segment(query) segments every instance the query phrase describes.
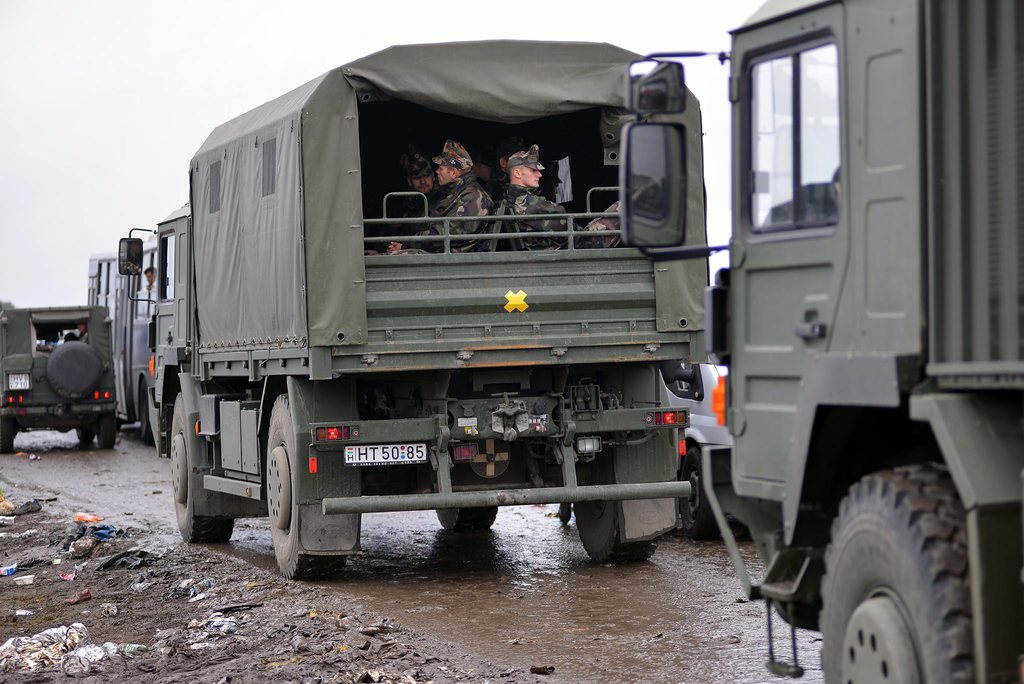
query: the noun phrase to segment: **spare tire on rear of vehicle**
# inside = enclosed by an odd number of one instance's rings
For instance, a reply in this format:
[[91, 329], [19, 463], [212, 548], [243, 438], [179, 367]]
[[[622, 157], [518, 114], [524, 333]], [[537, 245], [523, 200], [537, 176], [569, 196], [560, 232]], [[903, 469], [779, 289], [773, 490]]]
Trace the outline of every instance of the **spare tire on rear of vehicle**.
[[104, 372], [103, 360], [97, 350], [85, 343], [76, 341], [71, 341], [58, 346], [50, 355], [47, 362], [46, 376], [51, 387], [63, 398], [74, 400], [85, 398], [93, 390], [100, 381]]

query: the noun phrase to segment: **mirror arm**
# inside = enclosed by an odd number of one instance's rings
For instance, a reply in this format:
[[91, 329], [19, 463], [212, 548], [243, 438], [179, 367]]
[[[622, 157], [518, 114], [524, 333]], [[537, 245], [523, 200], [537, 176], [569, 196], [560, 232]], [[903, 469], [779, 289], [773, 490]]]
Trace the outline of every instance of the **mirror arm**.
[[715, 253], [721, 251], [728, 251], [729, 245], [696, 245], [692, 246], [676, 247], [643, 249], [644, 254], [655, 261], [670, 260], [690, 258], [706, 258]]
[[652, 53], [644, 57], [644, 60], [669, 59], [677, 59], [692, 58], [708, 56], [715, 56], [722, 65], [731, 58], [731, 54], [726, 52], [718, 52], [690, 51], [688, 52], [664, 52]]
[[135, 229], [130, 229], [129, 234], [129, 238], [136, 232], [143, 232], [151, 234], [157, 234], [157, 230], [153, 229], [133, 228]]

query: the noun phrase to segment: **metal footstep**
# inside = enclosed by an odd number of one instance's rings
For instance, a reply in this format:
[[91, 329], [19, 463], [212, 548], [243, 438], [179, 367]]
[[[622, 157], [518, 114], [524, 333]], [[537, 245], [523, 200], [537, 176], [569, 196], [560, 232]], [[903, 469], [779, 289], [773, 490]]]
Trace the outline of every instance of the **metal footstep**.
[[795, 618], [792, 603], [787, 604], [789, 615], [790, 632], [792, 655], [792, 663], [786, 663], [775, 659], [774, 649], [773, 626], [772, 610], [774, 601], [766, 597], [767, 621], [768, 656], [767, 668], [772, 674], [796, 679], [804, 676], [804, 669], [799, 666], [796, 636]]

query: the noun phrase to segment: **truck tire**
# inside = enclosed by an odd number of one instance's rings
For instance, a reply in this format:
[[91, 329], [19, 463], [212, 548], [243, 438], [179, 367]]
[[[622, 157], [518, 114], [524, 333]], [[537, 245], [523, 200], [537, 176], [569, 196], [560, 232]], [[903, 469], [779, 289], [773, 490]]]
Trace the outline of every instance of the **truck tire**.
[[46, 365], [46, 375], [48, 383], [57, 394], [66, 399], [77, 400], [87, 396], [102, 379], [104, 372], [104, 364], [99, 352], [88, 344], [76, 341], [71, 341], [60, 345], [50, 353]]
[[9, 454], [14, 452], [14, 440], [17, 433], [17, 425], [13, 418], [3, 417], [0, 420], [0, 454]]
[[116, 441], [118, 427], [116, 417], [112, 413], [101, 417], [98, 422], [97, 441], [100, 449], [112, 449]]
[[459, 532], [487, 530], [494, 524], [498, 510], [497, 506], [482, 507], [455, 509], [437, 509], [436, 513], [442, 528], [446, 530]]
[[76, 434], [78, 438], [80, 447], [86, 448], [92, 444], [96, 436], [94, 428], [90, 427], [76, 428]]
[[561, 503], [559, 505], [558, 518], [562, 525], [567, 525], [570, 523], [572, 516], [572, 503]]
[[300, 513], [298, 503], [293, 495], [295, 472], [293, 455], [298, 454], [288, 396], [282, 395], [275, 400], [270, 419], [267, 449], [267, 462], [266, 483], [268, 507], [274, 550], [281, 574], [288, 579], [310, 579], [335, 575], [343, 569], [346, 559], [344, 555], [315, 555], [303, 553], [300, 545], [299, 534]]
[[155, 444], [150, 418], [149, 407], [149, 396], [144, 379], [139, 384], [136, 407], [140, 428], [140, 438], [143, 444], [151, 446]]
[[709, 503], [702, 487], [702, 479], [701, 451], [700, 446], [687, 441], [687, 448], [680, 471], [680, 481], [690, 481], [692, 493], [689, 499], [679, 499], [679, 506], [683, 534], [692, 540], [709, 540], [718, 539], [721, 535]]
[[657, 541], [619, 542], [619, 530], [622, 507], [618, 501], [586, 501], [573, 504], [580, 539], [586, 551], [592, 560], [601, 563], [612, 561], [627, 562], [648, 560], [657, 548]]
[[827, 682], [855, 683], [884, 681], [915, 681], [939, 684], [974, 682], [973, 641], [965, 512], [946, 469], [929, 465], [903, 467], [866, 476], [851, 487], [832, 526], [831, 541], [826, 551], [820, 622], [823, 636], [822, 663]]
[[185, 435], [190, 428], [182, 396], [179, 392], [175, 401], [171, 433], [171, 453], [172, 485], [174, 493], [176, 516], [180, 533], [183, 540], [190, 543], [223, 543], [229, 540], [233, 531], [234, 519], [225, 517], [199, 516], [194, 513], [194, 501], [197, 495], [202, 494], [194, 491], [192, 483], [193, 456], [190, 452], [189, 442]]

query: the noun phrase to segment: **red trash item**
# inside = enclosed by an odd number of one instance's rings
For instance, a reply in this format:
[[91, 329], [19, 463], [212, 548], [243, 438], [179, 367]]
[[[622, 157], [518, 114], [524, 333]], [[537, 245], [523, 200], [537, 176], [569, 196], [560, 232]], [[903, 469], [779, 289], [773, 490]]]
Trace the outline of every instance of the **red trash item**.
[[74, 605], [91, 599], [92, 595], [90, 589], [85, 589], [77, 592], [74, 597], [65, 599], [65, 604], [70, 605]]
[[75, 513], [73, 520], [78, 522], [89, 523], [95, 523], [104, 521], [106, 519], [104, 517], [98, 516], [92, 514], [82, 513]]

